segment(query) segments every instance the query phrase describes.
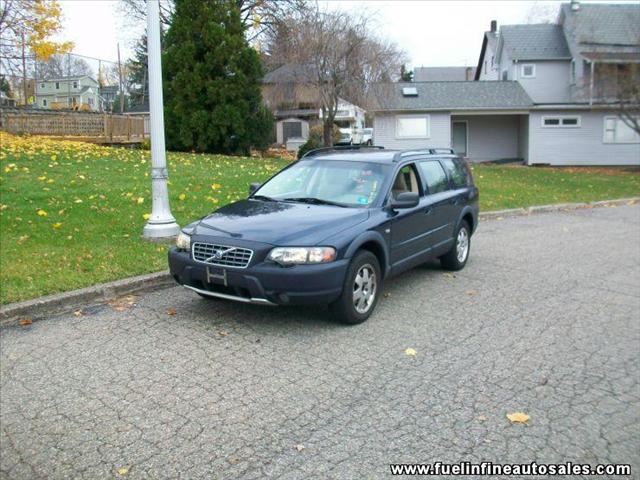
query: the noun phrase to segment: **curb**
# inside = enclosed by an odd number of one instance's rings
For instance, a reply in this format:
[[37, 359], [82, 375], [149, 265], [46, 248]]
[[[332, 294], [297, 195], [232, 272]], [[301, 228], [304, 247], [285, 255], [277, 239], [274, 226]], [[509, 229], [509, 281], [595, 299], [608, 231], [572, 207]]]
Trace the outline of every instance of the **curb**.
[[535, 214], [548, 213], [586, 209], [601, 207], [615, 207], [621, 205], [630, 205], [640, 203], [640, 197], [633, 197], [623, 199], [599, 201], [584, 203], [575, 203], [555, 204], [503, 210], [496, 211], [482, 212], [479, 215], [480, 219], [485, 220], [500, 220], [504, 218], [523, 216], [527, 216]]
[[[6, 305], [0, 307], [0, 326], [9, 325], [16, 322], [19, 318], [26, 318], [40, 317], [69, 312], [89, 303], [103, 303], [116, 297], [134, 293], [147, 292], [163, 289], [175, 285], [174, 279], [165, 271], [137, 276], [62, 293]], [[536, 214], [615, 206], [640, 203], [640, 197], [601, 201], [585, 203], [573, 203], [537, 206], [486, 212], [480, 212], [480, 220], [501, 220], [505, 218], [531, 215]]]
[[9, 304], [0, 307], [0, 326], [11, 324], [20, 318], [26, 317], [30, 318], [70, 312], [82, 305], [90, 303], [102, 303], [119, 296], [135, 293], [146, 292], [167, 288], [176, 283], [167, 271], [158, 272], [132, 277], [75, 290], [41, 297], [21, 302]]

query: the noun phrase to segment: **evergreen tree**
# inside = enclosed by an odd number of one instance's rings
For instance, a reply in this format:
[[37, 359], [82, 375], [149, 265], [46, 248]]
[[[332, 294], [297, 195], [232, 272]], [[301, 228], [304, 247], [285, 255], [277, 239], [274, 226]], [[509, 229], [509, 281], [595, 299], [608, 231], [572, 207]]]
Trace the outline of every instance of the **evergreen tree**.
[[177, 0], [171, 25], [164, 39], [163, 66], [166, 130], [167, 145], [169, 149], [230, 153], [247, 153], [251, 146], [261, 146], [272, 130], [272, 118], [264, 114], [260, 88], [262, 71], [258, 54], [247, 42], [237, 3], [233, 0], [206, 2], [199, 0]]

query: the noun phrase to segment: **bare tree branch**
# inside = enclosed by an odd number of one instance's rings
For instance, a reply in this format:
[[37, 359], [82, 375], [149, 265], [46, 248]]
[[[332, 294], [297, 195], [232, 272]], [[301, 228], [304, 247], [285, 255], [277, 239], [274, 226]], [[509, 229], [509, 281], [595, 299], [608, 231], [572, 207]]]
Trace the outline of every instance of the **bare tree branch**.
[[340, 98], [366, 108], [372, 103], [375, 82], [394, 80], [400, 70], [400, 65], [405, 62], [405, 54], [394, 45], [377, 38], [370, 27], [371, 20], [365, 16], [358, 16], [339, 11], [322, 11], [317, 6], [309, 5], [305, 10], [292, 13], [276, 24], [267, 39], [268, 64], [272, 67], [288, 64], [293, 77], [282, 82], [282, 87], [286, 89], [291, 81], [310, 88], [315, 92], [316, 101], [322, 112], [325, 145], [332, 145], [332, 129]]

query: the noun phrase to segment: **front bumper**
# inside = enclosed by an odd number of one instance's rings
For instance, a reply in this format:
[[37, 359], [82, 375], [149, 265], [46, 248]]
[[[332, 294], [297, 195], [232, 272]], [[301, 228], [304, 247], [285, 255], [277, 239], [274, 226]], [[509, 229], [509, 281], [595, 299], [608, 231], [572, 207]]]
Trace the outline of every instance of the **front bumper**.
[[284, 267], [270, 262], [258, 262], [246, 268], [225, 268], [201, 263], [193, 260], [189, 252], [180, 251], [175, 246], [169, 250], [168, 256], [170, 273], [178, 283], [203, 295], [249, 303], [268, 305], [306, 305], [331, 303], [338, 298], [342, 290], [348, 264], [348, 259], [340, 260], [325, 264]]

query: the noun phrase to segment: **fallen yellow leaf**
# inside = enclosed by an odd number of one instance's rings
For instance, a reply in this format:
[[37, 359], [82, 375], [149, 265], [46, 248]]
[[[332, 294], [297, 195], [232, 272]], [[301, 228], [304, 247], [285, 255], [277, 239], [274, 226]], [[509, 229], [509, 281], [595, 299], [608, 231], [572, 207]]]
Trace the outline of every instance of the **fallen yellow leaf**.
[[52, 227], [55, 229], [59, 229], [62, 225], [63, 224], [59, 222], [55, 222], [57, 223], [52, 224]]
[[41, 209], [40, 208], [37, 212], [37, 215], [42, 217], [46, 217], [48, 214], [47, 212]]
[[124, 467], [122, 467], [117, 469], [117, 473], [122, 476], [127, 474], [128, 472], [128, 468]]
[[506, 415], [509, 420], [513, 423], [521, 423], [525, 424], [530, 420], [530, 416], [525, 413], [521, 412], [515, 412]]
[[137, 204], [142, 204], [144, 202], [144, 198], [142, 197], [138, 197], [137, 200]]
[[167, 310], [167, 314], [173, 316], [174, 314], [175, 316], [177, 312], [175, 308], [168, 308]]
[[404, 353], [408, 356], [416, 356], [417, 353], [415, 349], [408, 347], [410, 348], [405, 349]]
[[179, 200], [181, 200], [182, 201], [186, 199], [186, 194], [182, 193], [178, 196]]
[[147, 213], [145, 213], [144, 215], [143, 213], [143, 218], [144, 220], [148, 220], [150, 218], [151, 214]]
[[305, 449], [305, 446], [301, 444], [298, 444], [294, 446], [295, 449], [299, 452], [300, 452]]

